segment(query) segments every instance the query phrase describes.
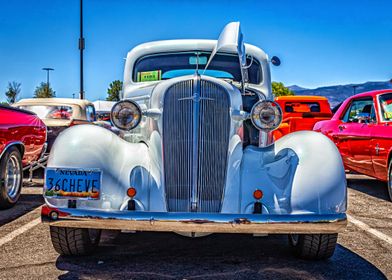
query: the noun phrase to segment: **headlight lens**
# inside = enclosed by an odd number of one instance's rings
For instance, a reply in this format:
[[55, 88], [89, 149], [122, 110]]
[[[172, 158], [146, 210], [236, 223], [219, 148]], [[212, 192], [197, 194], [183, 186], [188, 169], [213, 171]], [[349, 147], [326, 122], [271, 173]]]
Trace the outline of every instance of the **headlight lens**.
[[118, 128], [122, 130], [131, 130], [135, 128], [140, 123], [141, 119], [141, 111], [139, 106], [135, 102], [128, 100], [120, 101], [114, 105], [111, 111], [111, 120], [114, 125]]
[[251, 111], [251, 120], [255, 127], [261, 130], [271, 131], [278, 128], [282, 120], [282, 111], [280, 107], [276, 102], [263, 100], [264, 101], [258, 101], [253, 107]]

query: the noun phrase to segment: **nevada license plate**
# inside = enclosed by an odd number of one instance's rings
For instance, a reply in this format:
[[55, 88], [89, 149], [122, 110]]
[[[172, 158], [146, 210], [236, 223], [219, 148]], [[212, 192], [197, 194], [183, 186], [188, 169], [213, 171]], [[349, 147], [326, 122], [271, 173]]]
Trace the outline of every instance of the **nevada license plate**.
[[64, 168], [46, 168], [45, 181], [44, 194], [46, 197], [63, 198], [88, 199], [99, 199], [101, 187], [101, 182], [102, 172], [98, 169], [86, 169]]

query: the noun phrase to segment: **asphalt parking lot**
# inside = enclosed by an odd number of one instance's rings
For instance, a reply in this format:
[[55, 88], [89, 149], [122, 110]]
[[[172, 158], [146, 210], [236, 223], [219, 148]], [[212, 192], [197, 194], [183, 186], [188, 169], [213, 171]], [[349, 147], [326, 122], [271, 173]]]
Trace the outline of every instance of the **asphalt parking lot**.
[[289, 249], [286, 236], [271, 235], [267, 237], [255, 237], [247, 235], [233, 235], [227, 234], [211, 235], [203, 238], [191, 239], [168, 233], [127, 233], [105, 232], [98, 251], [92, 256], [79, 258], [62, 258], [53, 250], [49, 236], [48, 226], [40, 223], [40, 206], [43, 202], [40, 180], [34, 183], [26, 183], [19, 203], [12, 209], [0, 212], [0, 279], [179, 279], [381, 279], [392, 278], [392, 204], [388, 199], [385, 184], [364, 176], [356, 175], [348, 175], [349, 195], [349, 223], [345, 232], [339, 235], [339, 244], [331, 260], [314, 262], [301, 260], [294, 258]]

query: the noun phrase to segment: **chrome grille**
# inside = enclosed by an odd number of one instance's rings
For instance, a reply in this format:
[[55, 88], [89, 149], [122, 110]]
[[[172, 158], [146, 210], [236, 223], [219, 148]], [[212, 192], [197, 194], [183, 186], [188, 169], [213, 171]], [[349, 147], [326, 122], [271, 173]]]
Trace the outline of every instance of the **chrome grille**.
[[175, 212], [188, 212], [192, 211], [203, 212], [220, 212], [226, 177], [228, 143], [230, 128], [230, 116], [229, 112], [230, 102], [228, 94], [224, 88], [212, 82], [202, 80], [198, 77], [192, 80], [176, 83], [167, 90], [164, 97], [163, 118], [163, 152], [164, 166], [165, 188], [168, 211]]

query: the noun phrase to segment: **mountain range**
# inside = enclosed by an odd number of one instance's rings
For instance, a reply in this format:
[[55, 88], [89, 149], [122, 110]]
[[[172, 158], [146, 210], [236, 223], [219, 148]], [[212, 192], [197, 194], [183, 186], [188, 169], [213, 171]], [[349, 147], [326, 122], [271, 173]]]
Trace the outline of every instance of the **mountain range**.
[[310, 95], [323, 96], [327, 97], [332, 108], [349, 97], [355, 94], [375, 90], [392, 88], [392, 85], [390, 81], [377, 81], [375, 82], [367, 82], [360, 84], [353, 84], [339, 85], [320, 87], [314, 89], [310, 89], [306, 88], [296, 85], [288, 86], [289, 89], [293, 91], [297, 95]]

